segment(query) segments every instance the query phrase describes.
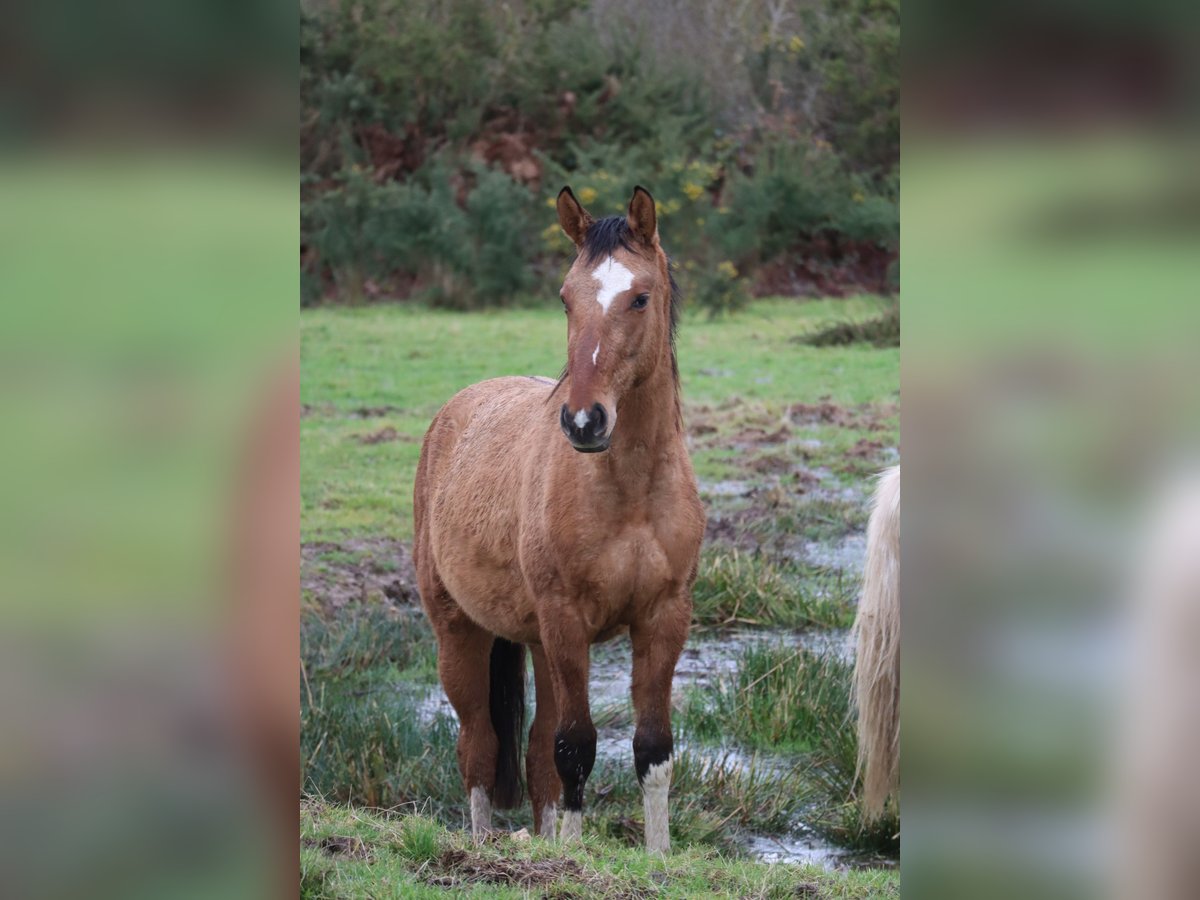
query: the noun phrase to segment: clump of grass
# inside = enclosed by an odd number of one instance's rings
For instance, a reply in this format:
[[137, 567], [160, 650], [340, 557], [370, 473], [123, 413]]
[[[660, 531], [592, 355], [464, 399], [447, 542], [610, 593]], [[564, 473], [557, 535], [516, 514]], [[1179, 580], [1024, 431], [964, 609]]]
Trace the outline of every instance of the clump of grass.
[[435, 814], [456, 815], [463, 801], [455, 754], [457, 726], [451, 717], [439, 714], [421, 720], [412, 694], [398, 689], [383, 669], [354, 679], [325, 679], [301, 691], [301, 758], [306, 788], [336, 800], [370, 806], [390, 807], [408, 803], [432, 803]]
[[707, 627], [745, 625], [794, 629], [808, 627], [848, 627], [853, 617], [853, 608], [847, 591], [830, 591], [828, 579], [813, 577], [813, 571], [788, 563], [774, 562], [764, 557], [739, 551], [709, 548], [702, 555], [697, 578], [693, 588], [693, 624]]
[[307, 677], [311, 679], [343, 678], [381, 668], [403, 671], [406, 680], [432, 681], [436, 676], [436, 643], [429, 624], [419, 610], [378, 602], [347, 605], [335, 615], [328, 616], [311, 607], [303, 610], [301, 621], [301, 655]]
[[301, 877], [300, 886], [300, 896], [306, 900], [322, 900], [338, 896], [332, 884], [337, 872], [335, 861], [319, 850], [310, 848], [302, 848], [300, 856]]
[[427, 818], [413, 817], [406, 821], [398, 848], [401, 855], [412, 863], [420, 864], [437, 858], [441, 849], [440, 845], [441, 827], [435, 822]]
[[856, 799], [857, 746], [850, 705], [851, 664], [830, 654], [818, 654], [803, 648], [768, 646], [749, 649], [736, 675], [703, 692], [693, 691], [688, 697], [681, 716], [682, 729], [695, 740], [721, 744], [732, 741], [749, 748], [800, 753], [800, 759], [786, 776], [804, 809], [804, 818], [817, 832], [842, 847], [893, 854], [898, 850], [899, 821], [893, 807], [879, 822], [865, 824]]
[[858, 343], [869, 343], [877, 347], [900, 347], [900, 320], [899, 303], [894, 303], [878, 316], [860, 321], [844, 321], [831, 324], [809, 334], [802, 335], [794, 339], [796, 342], [817, 347], [840, 346]]
[[735, 676], [720, 679], [705, 691], [691, 690], [683, 710], [682, 723], [688, 734], [701, 741], [722, 743], [733, 740], [750, 749], [797, 753], [813, 751], [816, 727], [831, 708], [842, 711], [848, 708], [844, 695], [849, 687], [850, 668], [847, 663], [797, 647], [761, 646], [748, 648]]

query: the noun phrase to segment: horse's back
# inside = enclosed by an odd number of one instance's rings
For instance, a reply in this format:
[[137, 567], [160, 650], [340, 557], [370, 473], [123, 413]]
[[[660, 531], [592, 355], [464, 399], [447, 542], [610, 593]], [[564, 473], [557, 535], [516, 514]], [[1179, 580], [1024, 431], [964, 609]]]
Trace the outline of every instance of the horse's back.
[[436, 414], [426, 434], [419, 464], [416, 490], [418, 494], [439, 482], [447, 462], [459, 451], [486, 456], [486, 448], [476, 451], [473, 447], [460, 448], [459, 444], [465, 437], [468, 443], [483, 437], [482, 444], [500, 440], [510, 434], [518, 435], [529, 432], [528, 419], [522, 419], [521, 412], [533, 412], [538, 403], [544, 403], [556, 381], [544, 376], [506, 376], [479, 382], [459, 391]]

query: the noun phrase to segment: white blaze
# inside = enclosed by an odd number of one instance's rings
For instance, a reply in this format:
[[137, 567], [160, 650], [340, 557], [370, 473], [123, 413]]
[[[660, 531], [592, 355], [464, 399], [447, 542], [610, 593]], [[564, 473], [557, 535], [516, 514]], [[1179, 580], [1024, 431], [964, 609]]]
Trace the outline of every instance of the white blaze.
[[598, 353], [600, 348], [600, 343], [599, 340], [593, 352], [592, 357], [593, 366], [596, 366], [597, 364]]
[[600, 285], [596, 300], [606, 314], [614, 299], [621, 293], [631, 288], [634, 274], [625, 266], [617, 262], [610, 256], [606, 261], [602, 263], [593, 271], [592, 276]]
[[575, 414], [574, 421], [576, 427], [582, 430], [588, 424], [588, 415], [586, 411], [581, 410]]

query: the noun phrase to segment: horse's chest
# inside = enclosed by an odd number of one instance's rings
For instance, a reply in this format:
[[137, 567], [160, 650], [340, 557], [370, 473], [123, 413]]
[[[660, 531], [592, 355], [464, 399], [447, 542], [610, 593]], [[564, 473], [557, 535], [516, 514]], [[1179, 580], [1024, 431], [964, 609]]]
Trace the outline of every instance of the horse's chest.
[[617, 613], [628, 605], [656, 599], [671, 587], [673, 581], [677, 580], [665, 545], [652, 526], [645, 524], [625, 527], [611, 531], [592, 548], [592, 552], [581, 556], [580, 579], [591, 587], [594, 594], [610, 613]]

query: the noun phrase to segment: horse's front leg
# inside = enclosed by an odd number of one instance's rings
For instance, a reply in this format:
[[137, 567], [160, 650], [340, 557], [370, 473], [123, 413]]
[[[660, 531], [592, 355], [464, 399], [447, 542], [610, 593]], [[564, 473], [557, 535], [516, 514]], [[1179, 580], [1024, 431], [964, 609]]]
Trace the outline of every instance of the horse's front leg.
[[690, 593], [685, 591], [651, 609], [643, 620], [634, 623], [630, 631], [633, 653], [632, 692], [637, 722], [633, 745], [635, 766], [644, 801], [646, 851], [665, 853], [671, 851], [668, 818], [668, 796], [672, 773], [672, 740], [670, 714], [672, 682], [677, 662], [687, 637], [691, 613]]
[[569, 614], [542, 628], [542, 643], [552, 683], [558, 716], [554, 739], [554, 762], [562, 784], [564, 809], [559, 836], [561, 842], [582, 837], [582, 815], [584, 787], [593, 768], [596, 752], [597, 732], [591, 719], [588, 696], [589, 651], [590, 644], [582, 625]]

